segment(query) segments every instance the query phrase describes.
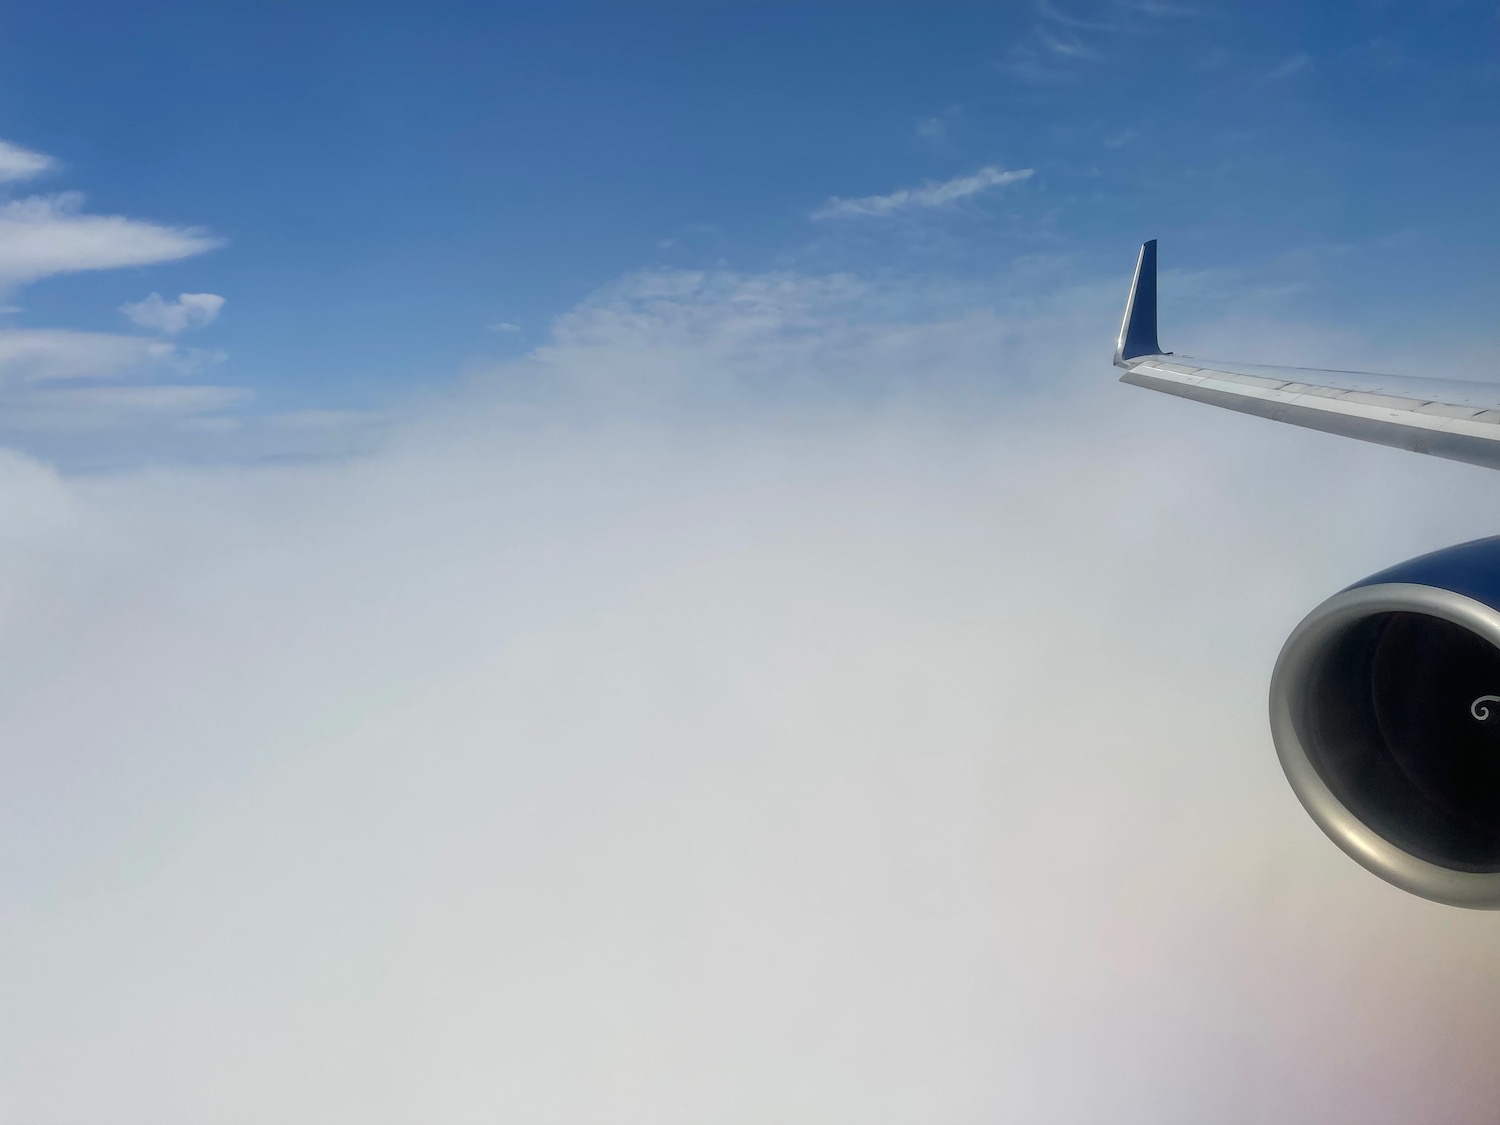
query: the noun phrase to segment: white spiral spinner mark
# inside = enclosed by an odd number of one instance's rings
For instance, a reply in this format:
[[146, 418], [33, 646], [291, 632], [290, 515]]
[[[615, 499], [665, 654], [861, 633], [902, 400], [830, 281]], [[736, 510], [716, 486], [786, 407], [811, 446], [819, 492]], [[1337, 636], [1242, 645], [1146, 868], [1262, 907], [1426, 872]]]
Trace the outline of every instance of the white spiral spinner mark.
[[1488, 703], [1500, 703], [1500, 696], [1494, 695], [1483, 695], [1474, 700], [1470, 707], [1471, 713], [1475, 719], [1482, 721], [1489, 719], [1491, 712], [1490, 707], [1481, 705]]

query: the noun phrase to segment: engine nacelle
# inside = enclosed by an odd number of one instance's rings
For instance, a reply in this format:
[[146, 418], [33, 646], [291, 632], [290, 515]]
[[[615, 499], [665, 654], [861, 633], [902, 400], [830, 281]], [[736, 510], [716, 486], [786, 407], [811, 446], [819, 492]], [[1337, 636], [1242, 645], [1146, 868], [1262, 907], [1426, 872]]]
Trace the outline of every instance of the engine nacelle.
[[1500, 909], [1500, 536], [1452, 547], [1390, 568], [1327, 599], [1301, 622], [1283, 647], [1271, 682], [1270, 713], [1273, 738], [1284, 770], [1296, 794], [1316, 822], [1348, 855], [1385, 880], [1425, 898], [1464, 907]]

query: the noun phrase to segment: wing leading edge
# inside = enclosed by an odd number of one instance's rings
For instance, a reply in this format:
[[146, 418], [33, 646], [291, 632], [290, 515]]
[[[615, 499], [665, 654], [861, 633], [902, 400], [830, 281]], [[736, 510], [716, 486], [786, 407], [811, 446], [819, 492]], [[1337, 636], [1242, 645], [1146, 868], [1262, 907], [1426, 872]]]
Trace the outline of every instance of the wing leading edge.
[[1500, 384], [1399, 377], [1370, 373], [1249, 365], [1175, 355], [1161, 350], [1157, 335], [1156, 240], [1142, 246], [1113, 361], [1124, 370], [1122, 382], [1313, 429], [1500, 470]]

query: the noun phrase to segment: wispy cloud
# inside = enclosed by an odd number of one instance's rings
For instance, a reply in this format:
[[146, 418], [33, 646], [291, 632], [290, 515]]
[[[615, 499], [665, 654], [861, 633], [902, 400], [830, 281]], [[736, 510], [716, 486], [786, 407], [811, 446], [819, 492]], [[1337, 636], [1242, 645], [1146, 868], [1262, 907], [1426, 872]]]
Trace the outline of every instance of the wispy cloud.
[[0, 140], [0, 183], [11, 182], [27, 179], [57, 167], [56, 161], [49, 156]]
[[[251, 393], [244, 388], [152, 383], [163, 376], [175, 380], [195, 374], [225, 358], [222, 352], [182, 347], [150, 337], [53, 329], [0, 329], [0, 429], [10, 441], [29, 446], [36, 435], [154, 433], [188, 424], [190, 429], [202, 429], [206, 420], [231, 421], [220, 412], [247, 402]], [[121, 385], [87, 385], [91, 380], [127, 378], [132, 375], [143, 381]]]
[[1049, 0], [1035, 0], [1036, 17], [1028, 35], [1012, 45], [998, 68], [1016, 80], [1032, 85], [1046, 85], [1069, 81], [1077, 77], [1079, 64], [1098, 65], [1118, 56], [1117, 41], [1121, 35], [1138, 36], [1149, 32], [1155, 18], [1197, 15], [1197, 10], [1160, 0], [1113, 0], [1104, 6], [1105, 14], [1116, 18], [1089, 18], [1073, 14]]
[[[154, 292], [143, 300], [122, 305], [119, 311], [157, 336], [38, 327], [0, 328], [0, 432], [12, 435], [63, 434], [115, 435], [128, 432], [184, 430], [221, 432], [239, 424], [221, 412], [248, 400], [249, 391], [233, 387], [184, 386], [177, 383], [225, 360], [223, 351], [184, 347], [161, 338], [211, 323], [223, 308], [225, 298], [213, 293], [185, 293], [171, 301]], [[65, 192], [27, 197], [0, 204], [0, 293], [53, 275], [168, 262], [190, 257], [220, 245], [221, 240], [201, 229], [84, 212], [82, 193]], [[0, 183], [23, 180], [58, 167], [52, 157], [0, 140]], [[111, 380], [112, 386], [89, 386], [90, 380]]]
[[949, 130], [949, 122], [941, 116], [936, 116], [922, 119], [916, 126], [914, 131], [917, 137], [926, 142], [939, 144], [944, 143], [948, 140]]
[[169, 342], [143, 336], [69, 330], [16, 328], [0, 330], [0, 386], [74, 379], [109, 378], [152, 367], [179, 376], [192, 375], [226, 358], [223, 352], [209, 349], [183, 348]]
[[1285, 80], [1303, 74], [1312, 70], [1315, 64], [1312, 56], [1306, 53], [1299, 52], [1291, 55], [1282, 60], [1274, 67], [1262, 76], [1262, 81], [1271, 82]]
[[1049, 51], [1065, 58], [1091, 62], [1101, 61], [1104, 57], [1102, 52], [1080, 41], [1076, 37], [1060, 35], [1049, 31], [1043, 27], [1038, 27], [1037, 32], [1038, 38]]
[[973, 173], [943, 181], [929, 181], [916, 188], [899, 190], [889, 194], [847, 199], [834, 196], [811, 215], [812, 219], [881, 218], [916, 210], [943, 208], [995, 188], [1030, 178], [1034, 169], [1004, 170], [996, 166], [986, 166]]
[[941, 148], [947, 147], [951, 139], [953, 125], [963, 110], [961, 106], [955, 105], [948, 107], [938, 114], [919, 120], [913, 130], [917, 139], [927, 144]]
[[271, 414], [265, 417], [265, 424], [283, 430], [306, 431], [345, 430], [374, 427], [391, 422], [395, 418], [391, 412], [372, 410], [305, 409]]
[[1205, 13], [1201, 7], [1170, 2], [1166, 0], [1116, 0], [1122, 7], [1134, 10], [1147, 15], [1166, 17], [1194, 17], [1201, 16]]
[[136, 324], [170, 335], [178, 334], [190, 328], [202, 327], [214, 322], [226, 301], [224, 297], [209, 293], [182, 293], [175, 302], [166, 300], [158, 293], [154, 292], [142, 301], [123, 305], [119, 310]]
[[1046, 0], [1038, 0], [1036, 7], [1039, 16], [1062, 26], [1079, 30], [1096, 31], [1111, 31], [1115, 29], [1113, 24], [1076, 17], [1058, 8]]
[[1076, 76], [1074, 68], [1067, 65], [1055, 54], [1043, 52], [1034, 42], [1022, 42], [1013, 46], [1002, 61], [997, 64], [997, 69], [1017, 81], [1032, 86], [1046, 86], [1069, 81]]
[[56, 329], [7, 329], [0, 332], [0, 385], [114, 376], [163, 358], [172, 346], [147, 337]]
[[253, 393], [242, 387], [198, 385], [145, 385], [36, 388], [0, 393], [0, 428], [10, 435], [27, 434], [93, 434], [174, 428], [188, 422], [191, 429], [236, 427], [239, 421], [221, 412], [247, 403]]
[[56, 274], [142, 265], [175, 260], [199, 254], [223, 244], [221, 240], [198, 228], [175, 227], [113, 215], [93, 215], [82, 213], [84, 197], [75, 191], [52, 195], [34, 196], [0, 205], [0, 286], [23, 284]]

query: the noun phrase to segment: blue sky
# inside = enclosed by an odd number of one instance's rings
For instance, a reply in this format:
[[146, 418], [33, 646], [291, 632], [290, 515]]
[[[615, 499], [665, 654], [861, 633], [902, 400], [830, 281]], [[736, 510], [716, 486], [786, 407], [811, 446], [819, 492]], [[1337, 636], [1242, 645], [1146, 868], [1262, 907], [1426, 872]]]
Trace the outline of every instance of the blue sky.
[[[1290, 290], [1277, 312], [1374, 334], [1400, 312], [1407, 345], [1489, 335], [1500, 291], [1495, 186], [1500, 85], [1495, 8], [1483, 3], [1210, 4], [1052, 1], [1029, 4], [320, 4], [69, 3], [9, 6], [0, 18], [0, 138], [56, 161], [48, 172], [6, 185], [12, 198], [79, 190], [86, 211], [203, 230], [218, 247], [174, 261], [43, 277], [12, 294], [13, 326], [118, 332], [129, 327], [117, 310], [150, 294], [210, 293], [226, 299], [217, 321], [180, 341], [215, 356], [212, 380], [254, 391], [249, 411], [378, 407], [546, 341], [549, 323], [601, 286], [643, 267], [987, 278], [1042, 260], [1048, 287], [1125, 274], [1140, 239], [1159, 236], [1168, 268], [1235, 270], [1242, 284]], [[876, 215], [815, 219], [830, 198], [871, 198], [969, 177], [984, 169], [1030, 171], [1026, 178]]]

